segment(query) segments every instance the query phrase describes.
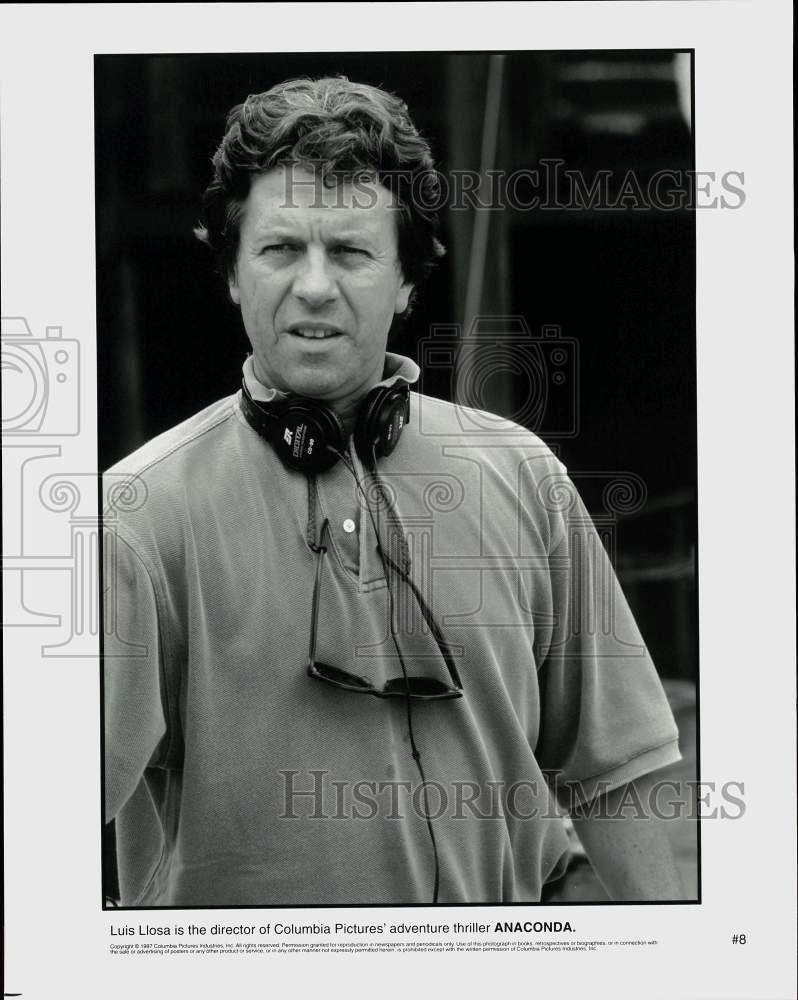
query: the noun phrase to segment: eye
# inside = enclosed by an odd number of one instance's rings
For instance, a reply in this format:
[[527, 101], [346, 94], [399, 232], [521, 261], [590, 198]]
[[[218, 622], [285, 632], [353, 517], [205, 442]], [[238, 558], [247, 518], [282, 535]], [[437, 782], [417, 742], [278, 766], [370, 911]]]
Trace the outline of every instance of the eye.
[[297, 252], [298, 248], [295, 244], [287, 243], [281, 243], [277, 244], [271, 244], [263, 247], [262, 252], [269, 254], [282, 255]]
[[349, 256], [367, 256], [367, 252], [361, 248], [355, 246], [342, 244], [333, 248], [333, 253], [338, 255]]

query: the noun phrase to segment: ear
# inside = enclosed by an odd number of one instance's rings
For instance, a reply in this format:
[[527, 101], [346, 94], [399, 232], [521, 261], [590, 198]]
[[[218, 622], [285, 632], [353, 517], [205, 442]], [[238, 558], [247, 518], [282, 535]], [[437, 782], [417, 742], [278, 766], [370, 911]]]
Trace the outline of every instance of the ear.
[[395, 305], [395, 313], [400, 314], [405, 312], [408, 306], [409, 302], [414, 286], [411, 282], [403, 282], [397, 290]]
[[228, 271], [228, 288], [230, 299], [235, 305], [240, 306], [240, 290], [238, 284], [236, 270], [234, 266]]

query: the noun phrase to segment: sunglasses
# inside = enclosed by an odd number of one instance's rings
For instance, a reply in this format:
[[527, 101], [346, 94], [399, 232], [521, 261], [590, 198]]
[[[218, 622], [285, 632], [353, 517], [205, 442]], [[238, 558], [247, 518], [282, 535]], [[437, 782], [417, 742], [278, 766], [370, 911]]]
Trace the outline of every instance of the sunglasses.
[[[390, 583], [387, 570], [388, 565], [410, 588], [442, 656], [452, 683], [448, 685], [436, 678], [408, 674], [392, 626], [391, 631], [403, 671], [402, 676], [388, 680], [382, 688], [377, 687], [366, 678], [348, 671], [316, 661], [315, 654], [324, 556], [328, 550], [325, 544], [329, 521], [325, 519], [322, 525], [318, 544], [313, 546], [317, 556], [312, 606], [312, 618], [307, 670], [309, 676], [342, 689], [381, 698], [400, 697], [427, 701], [450, 699], [462, 697], [462, 685], [449, 648], [420, 592], [408, 575], [379, 547], [390, 595]], [[391, 600], [391, 621], [393, 618], [393, 608]]]

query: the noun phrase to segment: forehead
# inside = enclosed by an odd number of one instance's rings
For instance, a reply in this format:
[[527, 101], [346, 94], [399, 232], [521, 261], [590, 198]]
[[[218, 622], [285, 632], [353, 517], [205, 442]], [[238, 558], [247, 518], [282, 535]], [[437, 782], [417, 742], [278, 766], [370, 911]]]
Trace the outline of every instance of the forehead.
[[243, 229], [255, 232], [274, 229], [312, 226], [332, 231], [351, 230], [382, 239], [392, 238], [395, 233], [395, 221], [391, 194], [381, 183], [369, 178], [361, 178], [324, 185], [320, 173], [305, 167], [289, 165], [277, 167], [254, 178], [244, 208]]

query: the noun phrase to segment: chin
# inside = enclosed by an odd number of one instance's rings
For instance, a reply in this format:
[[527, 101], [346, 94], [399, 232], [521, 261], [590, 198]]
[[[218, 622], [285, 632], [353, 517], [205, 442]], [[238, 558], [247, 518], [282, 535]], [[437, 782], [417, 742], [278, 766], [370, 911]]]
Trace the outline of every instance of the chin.
[[295, 376], [286, 380], [288, 391], [294, 394], [318, 399], [322, 401], [330, 397], [336, 397], [346, 392], [341, 380], [331, 377], [329, 373], [319, 372], [306, 372]]

